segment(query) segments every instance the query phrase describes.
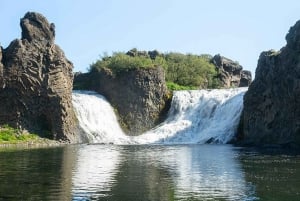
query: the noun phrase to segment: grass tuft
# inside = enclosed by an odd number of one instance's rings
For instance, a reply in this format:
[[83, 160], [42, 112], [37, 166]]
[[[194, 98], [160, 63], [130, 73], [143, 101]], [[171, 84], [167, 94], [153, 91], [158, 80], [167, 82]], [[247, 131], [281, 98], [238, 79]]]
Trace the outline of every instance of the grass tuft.
[[4, 143], [15, 144], [25, 142], [32, 142], [37, 141], [40, 139], [37, 135], [28, 133], [29, 132], [23, 132], [17, 129], [15, 129], [7, 125], [2, 125], [4, 126], [0, 126], [0, 143]]

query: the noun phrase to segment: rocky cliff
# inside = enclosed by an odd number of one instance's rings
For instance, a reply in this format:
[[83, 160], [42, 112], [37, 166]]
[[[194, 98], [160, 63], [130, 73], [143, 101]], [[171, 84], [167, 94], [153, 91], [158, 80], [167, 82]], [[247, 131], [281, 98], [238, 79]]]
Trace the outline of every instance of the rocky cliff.
[[2, 48], [0, 45], [0, 90], [3, 86], [3, 71], [2, 56]]
[[245, 87], [249, 86], [252, 80], [251, 72], [249, 71], [243, 70], [243, 68], [240, 64], [218, 54], [213, 57], [211, 61], [216, 67], [218, 71], [218, 77], [220, 81], [222, 87], [226, 88], [233, 87]]
[[259, 59], [256, 71], [256, 76], [244, 98], [244, 108], [243, 115], [241, 119], [241, 127], [240, 138], [242, 143], [254, 145], [274, 144], [289, 145], [300, 145], [300, 20], [294, 26], [290, 28], [289, 32], [286, 36], [287, 45], [277, 52], [273, 50], [262, 52]]
[[73, 109], [71, 99], [73, 76], [72, 70], [73, 68], [72, 64], [65, 56], [63, 52], [58, 46], [54, 44], [55, 34], [55, 29], [54, 24], [50, 24], [45, 17], [38, 13], [28, 12], [21, 20], [20, 24], [22, 29], [22, 38], [14, 40], [2, 53], [2, 61], [3, 65], [0, 64], [0, 124], [8, 124], [14, 127], [31, 131], [56, 140], [64, 140], [72, 142], [76, 141], [75, 133], [76, 123], [76, 118]]
[[113, 106], [118, 114], [121, 125], [125, 132], [129, 135], [138, 135], [154, 127], [161, 121], [168, 109], [169, 105], [169, 93], [166, 87], [164, 70], [158, 66], [157, 68], [135, 69], [131, 69], [114, 75], [109, 69], [104, 69], [83, 74], [77, 74], [74, 79], [74, 86], [80, 86], [84, 89], [93, 90], [105, 96]]

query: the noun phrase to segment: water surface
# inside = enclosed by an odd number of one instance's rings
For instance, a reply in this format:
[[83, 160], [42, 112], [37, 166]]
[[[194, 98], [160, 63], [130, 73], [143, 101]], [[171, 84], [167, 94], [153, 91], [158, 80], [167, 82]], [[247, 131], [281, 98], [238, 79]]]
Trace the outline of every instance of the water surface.
[[56, 148], [28, 149], [0, 149], [0, 200], [81, 200], [136, 201], [159, 200], [165, 201], [183, 200], [300, 200], [300, 156], [281, 154], [265, 154], [254, 151], [245, 150], [227, 145], [185, 145], [159, 146], [142, 145], [136, 146], [132, 145], [126, 146], [102, 145], [76, 145]]

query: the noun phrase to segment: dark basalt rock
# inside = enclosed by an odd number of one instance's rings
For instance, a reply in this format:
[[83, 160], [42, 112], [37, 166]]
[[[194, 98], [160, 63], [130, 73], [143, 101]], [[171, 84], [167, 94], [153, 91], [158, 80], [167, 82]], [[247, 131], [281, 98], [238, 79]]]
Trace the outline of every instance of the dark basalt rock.
[[241, 130], [239, 138], [241, 139], [241, 143], [253, 145], [257, 145], [274, 144], [300, 146], [300, 20], [294, 26], [290, 28], [289, 32], [286, 37], [287, 45], [277, 52], [273, 50], [262, 52], [259, 58], [257, 67], [255, 80], [253, 81], [244, 97], [244, 106], [243, 115], [241, 119]]
[[249, 71], [244, 71], [242, 66], [240, 64], [218, 54], [213, 57], [211, 61], [216, 67], [218, 70], [219, 74], [218, 76], [221, 83], [221, 86], [226, 88], [233, 87], [245, 87], [249, 86], [252, 80], [251, 72]]
[[27, 40], [30, 42], [34, 41], [34, 40], [40, 43], [47, 43], [52, 44], [54, 43], [55, 33], [55, 26], [53, 23], [49, 24], [46, 18], [40, 14], [38, 13], [33, 12], [29, 12], [25, 14], [24, 18], [21, 19], [20, 25], [22, 29], [22, 40]]
[[0, 68], [0, 124], [8, 124], [15, 127], [37, 133], [49, 138], [59, 140], [64, 140], [72, 142], [77, 142], [74, 132], [76, 127], [76, 119], [71, 100], [72, 90], [73, 75], [72, 71], [73, 67], [72, 63], [66, 58], [63, 52], [58, 46], [54, 44], [54, 25], [48, 23], [47, 19], [38, 13], [28, 12], [21, 20], [22, 36], [21, 40], [17, 39], [12, 42], [7, 48], [3, 50], [3, 56], [2, 61], [4, 66]]
[[250, 86], [250, 85], [252, 81], [252, 76], [251, 72], [246, 70], [242, 70], [241, 72], [241, 76], [240, 80], [239, 87], [246, 87]]
[[116, 110], [119, 116], [119, 120], [125, 132], [129, 135], [138, 135], [156, 126], [164, 117], [169, 108], [170, 96], [165, 83], [165, 77], [164, 70], [158, 66], [157, 68], [139, 69], [131, 69], [115, 75], [108, 69], [103, 69], [99, 72], [93, 72], [82, 74], [76, 74], [74, 81], [74, 86], [81, 86], [81, 89], [93, 90], [105, 96]]
[[1, 45], [0, 48], [0, 91], [3, 86], [3, 71], [2, 56], [2, 50], [3, 52]]

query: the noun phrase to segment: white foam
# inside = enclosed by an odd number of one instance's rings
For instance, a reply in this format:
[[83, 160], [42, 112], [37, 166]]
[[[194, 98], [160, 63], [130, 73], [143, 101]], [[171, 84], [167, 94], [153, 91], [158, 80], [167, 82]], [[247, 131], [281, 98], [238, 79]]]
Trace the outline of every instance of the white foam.
[[118, 123], [117, 118], [111, 106], [107, 100], [101, 95], [91, 91], [73, 91], [72, 98], [73, 105], [81, 128], [86, 136], [86, 141], [94, 143], [114, 143], [118, 144], [127, 143], [128, 137], [124, 135], [124, 134]]

